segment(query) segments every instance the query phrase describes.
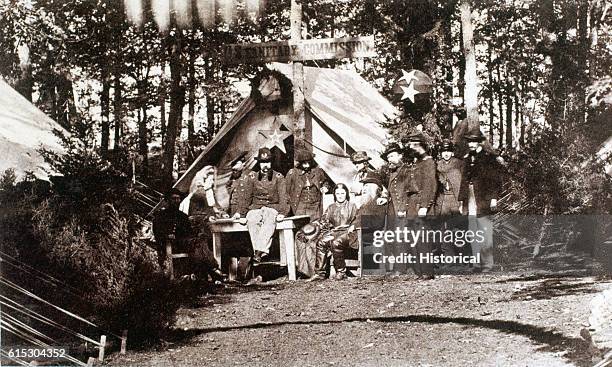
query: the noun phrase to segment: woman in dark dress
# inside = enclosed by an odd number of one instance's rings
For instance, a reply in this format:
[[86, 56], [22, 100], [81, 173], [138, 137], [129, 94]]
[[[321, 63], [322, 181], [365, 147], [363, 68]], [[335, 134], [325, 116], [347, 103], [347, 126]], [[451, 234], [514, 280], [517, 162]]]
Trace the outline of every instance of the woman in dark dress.
[[357, 217], [358, 211], [357, 206], [349, 201], [349, 189], [345, 184], [339, 183], [334, 187], [334, 202], [326, 210], [320, 220], [322, 227], [326, 229], [321, 235], [317, 244], [315, 274], [309, 280], [313, 280], [325, 278], [326, 269], [328, 264], [328, 252], [332, 250], [334, 261], [334, 266], [336, 270], [336, 280], [341, 280], [346, 278], [346, 266], [344, 256], [345, 251], [351, 248], [356, 249], [358, 246], [357, 235], [354, 224]]
[[219, 218], [224, 214], [217, 203], [214, 194], [215, 170], [213, 166], [207, 166], [198, 173], [198, 177], [194, 180], [194, 190], [192, 193], [189, 206], [189, 219], [195, 235], [190, 251], [190, 256], [196, 268], [195, 273], [200, 278], [204, 278], [209, 274], [216, 280], [223, 280], [224, 276], [220, 270], [219, 265], [215, 259], [209, 246], [212, 242], [212, 235], [209, 224], [211, 218]]

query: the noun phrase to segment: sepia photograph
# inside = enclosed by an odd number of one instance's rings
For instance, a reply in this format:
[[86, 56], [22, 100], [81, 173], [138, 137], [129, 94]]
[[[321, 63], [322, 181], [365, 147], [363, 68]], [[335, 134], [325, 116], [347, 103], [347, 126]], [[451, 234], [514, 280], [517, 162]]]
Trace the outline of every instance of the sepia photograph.
[[612, 1], [601, 0], [0, 0], [0, 366], [395, 366], [479, 366], [612, 367], [612, 35]]

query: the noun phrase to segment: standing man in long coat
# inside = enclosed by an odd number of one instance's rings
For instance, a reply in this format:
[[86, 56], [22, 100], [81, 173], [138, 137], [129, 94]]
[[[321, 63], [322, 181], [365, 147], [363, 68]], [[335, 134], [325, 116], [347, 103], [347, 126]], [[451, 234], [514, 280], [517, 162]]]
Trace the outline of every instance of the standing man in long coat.
[[[421, 133], [417, 133], [410, 136], [408, 139], [409, 148], [414, 152], [416, 159], [410, 171], [410, 184], [408, 185], [406, 210], [407, 217], [416, 217], [423, 218], [429, 214], [433, 214], [432, 210], [437, 190], [436, 165], [432, 157], [427, 153], [425, 137]], [[414, 265], [414, 269], [419, 279], [434, 279], [434, 271], [433, 264], [424, 262], [417, 261]], [[428, 242], [419, 242], [412, 248], [413, 252], [417, 259], [420, 259], [420, 254], [433, 253], [433, 244]]]
[[312, 222], [318, 219], [322, 213], [322, 195], [328, 192], [328, 186], [324, 172], [320, 167], [316, 167], [313, 154], [304, 150], [298, 150], [295, 154], [295, 161], [298, 162], [297, 167], [290, 169], [285, 178], [287, 193], [289, 197], [289, 201], [293, 215], [309, 215]]
[[[388, 190], [388, 197], [383, 196], [377, 199], [377, 204], [382, 205], [387, 204], [387, 211], [388, 225], [391, 230], [397, 227], [402, 227], [406, 225], [407, 207], [407, 193], [412, 190], [408, 187], [413, 183], [410, 179], [411, 166], [403, 161], [404, 153], [403, 149], [398, 143], [391, 143], [386, 146], [385, 151], [381, 154], [381, 158], [387, 162], [387, 169], [384, 176], [384, 184]], [[387, 252], [388, 255], [396, 255], [406, 251], [405, 244], [395, 243], [386, 245], [390, 251]], [[395, 276], [406, 272], [408, 268], [406, 264], [395, 263], [390, 265], [388, 270], [392, 270]]]
[[502, 174], [502, 167], [496, 156], [483, 148], [485, 137], [481, 132], [477, 131], [466, 136], [469, 152], [464, 158], [465, 162], [459, 194], [459, 199], [463, 205], [463, 213], [469, 216], [470, 229], [485, 231], [485, 238], [483, 242], [473, 241], [471, 245], [473, 255], [480, 255], [480, 264], [474, 267], [474, 271], [478, 272], [483, 271], [487, 272], [492, 270], [494, 264], [493, 251], [493, 223], [487, 216], [497, 211], [497, 201], [500, 195], [503, 183]]
[[440, 215], [444, 216], [461, 214], [462, 210], [461, 204], [458, 198], [461, 181], [461, 177], [463, 169], [463, 160], [454, 157], [454, 145], [449, 141], [444, 141], [441, 145], [441, 158], [437, 163], [437, 171], [439, 188], [436, 202], [435, 211], [436, 215]]
[[258, 171], [251, 171], [240, 188], [238, 212], [242, 218], [246, 217], [246, 222], [254, 251], [253, 262], [261, 262], [262, 258], [268, 256], [276, 226], [276, 222], [283, 219], [289, 213], [289, 205], [287, 199], [285, 180], [282, 174], [271, 169], [271, 152], [269, 148], [260, 148], [256, 159], [259, 167]]
[[[453, 227], [453, 219], [458, 217], [462, 212], [462, 204], [459, 200], [459, 193], [463, 168], [463, 161], [454, 156], [454, 145], [450, 140], [444, 140], [440, 147], [440, 158], [437, 163], [438, 191], [434, 212], [438, 216], [444, 217], [443, 229], [448, 229], [449, 225]], [[449, 243], [442, 242], [437, 245], [437, 250], [440, 254], [451, 255], [462, 254], [464, 247]]]

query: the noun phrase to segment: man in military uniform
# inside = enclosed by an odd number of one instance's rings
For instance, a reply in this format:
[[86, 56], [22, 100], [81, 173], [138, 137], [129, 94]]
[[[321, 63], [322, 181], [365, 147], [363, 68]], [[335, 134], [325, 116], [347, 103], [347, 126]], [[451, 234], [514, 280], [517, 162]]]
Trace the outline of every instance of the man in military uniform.
[[469, 152], [464, 158], [464, 168], [459, 193], [459, 199], [463, 205], [463, 213], [469, 216], [470, 230], [484, 230], [485, 238], [483, 242], [473, 241], [471, 245], [473, 255], [480, 255], [480, 265], [474, 267], [474, 271], [490, 271], [494, 265], [493, 252], [492, 222], [487, 216], [491, 214], [497, 210], [497, 200], [500, 194], [502, 185], [502, 168], [496, 156], [483, 148], [485, 138], [479, 130], [466, 136]]
[[[406, 201], [406, 217], [411, 218], [418, 217], [422, 218], [429, 214], [433, 206], [437, 189], [436, 170], [436, 165], [433, 159], [427, 152], [425, 145], [425, 137], [420, 133], [412, 134], [408, 139], [409, 148], [414, 152], [416, 159], [410, 170], [409, 177], [409, 183], [406, 189], [407, 198]], [[434, 271], [433, 264], [417, 261], [414, 265], [415, 272], [420, 279], [434, 279]], [[420, 254], [433, 253], [433, 244], [428, 242], [418, 242], [417, 245], [411, 248], [418, 261]]]
[[[226, 186], [229, 198], [229, 203], [228, 212], [235, 220], [241, 216], [238, 212], [239, 197], [242, 192], [241, 188], [249, 172], [246, 168], [247, 157], [248, 151], [240, 151], [236, 157], [230, 162], [229, 167], [231, 170], [231, 174]], [[228, 238], [223, 242], [230, 245], [226, 247], [228, 258], [238, 257], [237, 272], [237, 279], [240, 281], [246, 280], [248, 276], [250, 268], [250, 264], [253, 253], [252, 246], [246, 240], [244, 233], [228, 233], [224, 235]]]
[[246, 178], [240, 189], [238, 211], [243, 223], [245, 217], [254, 252], [253, 261], [258, 262], [268, 255], [276, 227], [276, 221], [281, 220], [289, 213], [284, 177], [279, 173], [271, 169], [271, 151], [267, 148], [260, 148], [256, 159], [259, 167], [259, 171], [251, 171]]
[[246, 164], [246, 157], [248, 153], [247, 151], [242, 151], [230, 162], [229, 166], [231, 169], [231, 174], [226, 186], [229, 198], [229, 202], [228, 215], [239, 217], [238, 211], [239, 196], [240, 192], [239, 188], [243, 183], [249, 171], [245, 170]]
[[[411, 166], [403, 161], [404, 152], [401, 146], [396, 143], [391, 143], [386, 146], [385, 151], [381, 154], [381, 158], [387, 162], [385, 174], [383, 178], [388, 190], [388, 198], [383, 196], [377, 199], [377, 204], [382, 205], [387, 204], [388, 225], [392, 229], [406, 225], [407, 205], [407, 196], [408, 188], [411, 183], [410, 178]], [[387, 246], [389, 251], [387, 255], [397, 255], [406, 250], [405, 244], [397, 243], [392, 244], [390, 242]], [[396, 276], [407, 271], [407, 264], [391, 264], [388, 270], [392, 270]]]
[[368, 167], [368, 163], [371, 159], [365, 151], [357, 151], [352, 154], [350, 158], [356, 169], [356, 172], [351, 183], [349, 187], [351, 199], [357, 206], [361, 206], [361, 194], [363, 185], [362, 181], [367, 175], [371, 171]]
[[295, 159], [298, 163], [297, 167], [290, 169], [285, 179], [287, 192], [291, 208], [293, 215], [309, 215], [312, 221], [316, 220], [322, 215], [322, 194], [328, 193], [328, 186], [325, 175], [322, 169], [315, 166], [314, 155], [310, 152], [303, 150], [298, 150], [295, 154]]
[[458, 199], [461, 180], [461, 176], [463, 168], [463, 162], [454, 156], [454, 145], [449, 141], [444, 141], [441, 145], [440, 151], [441, 158], [437, 163], [438, 184], [439, 184], [438, 196], [436, 202], [435, 211], [436, 215], [441, 215], [443, 216], [460, 214], [462, 211], [461, 204]]
[[[438, 187], [438, 192], [434, 211], [435, 215], [442, 217], [443, 221], [439, 230], [447, 230], [461, 223], [459, 215], [462, 213], [462, 205], [458, 199], [463, 167], [463, 162], [461, 159], [454, 157], [454, 144], [449, 140], [444, 140], [440, 146], [440, 158], [437, 163]], [[460, 246], [455, 244], [442, 241], [436, 245], [438, 254], [451, 255], [463, 254], [464, 246]]]
[[[377, 173], [369, 167], [368, 163], [371, 159], [365, 151], [357, 151], [351, 155], [351, 160], [357, 170], [349, 187], [351, 198], [351, 200], [359, 207], [364, 204], [362, 199], [363, 181], [368, 176], [376, 175]], [[387, 191], [384, 187], [381, 197], [386, 199], [388, 195]]]

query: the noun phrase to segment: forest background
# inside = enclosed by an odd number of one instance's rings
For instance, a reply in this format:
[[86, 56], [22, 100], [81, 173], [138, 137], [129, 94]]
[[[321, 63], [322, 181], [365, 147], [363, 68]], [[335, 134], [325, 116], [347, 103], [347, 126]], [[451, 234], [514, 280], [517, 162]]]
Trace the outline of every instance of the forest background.
[[[30, 177], [19, 181], [10, 170], [2, 175], [0, 197], [3, 209], [1, 231], [2, 251], [40, 265], [78, 287], [94, 306], [88, 312], [116, 330], [130, 326], [142, 338], [159, 335], [160, 326], [170, 326], [174, 308], [171, 292], [164, 292], [150, 248], [131, 241], [136, 227], [130, 181], [133, 160], [140, 180], [161, 191], [168, 189], [177, 172], [186, 169], [227, 120], [262, 67], [250, 65], [227, 66], [221, 61], [224, 44], [289, 40], [290, 1], [200, 1], [38, 0], [2, 0], [0, 7], [0, 75], [29, 100], [73, 134], [63, 140], [68, 153], [63, 157], [46, 152], [51, 165], [65, 177], [52, 187], [41, 187]], [[611, 155], [612, 52], [609, 30], [612, 13], [610, 3], [602, 0], [525, 0], [439, 1], [303, 0], [303, 38], [320, 38], [375, 35], [377, 58], [309, 61], [304, 65], [355, 70], [401, 110], [404, 115], [385, 124], [398, 141], [420, 124], [434, 143], [453, 136], [456, 109], [477, 83], [478, 123], [494, 148], [505, 158], [508, 175], [503, 211], [513, 214], [600, 214], [611, 213], [610, 174]], [[415, 104], [393, 93], [393, 83], [403, 70], [418, 69], [430, 75], [435, 83], [432, 95], [418, 95]], [[160, 314], [147, 325], [145, 315]], [[466, 29], [472, 30], [473, 39], [466, 40]], [[51, 294], [59, 303], [67, 301]]]

